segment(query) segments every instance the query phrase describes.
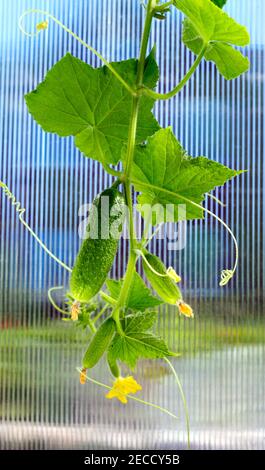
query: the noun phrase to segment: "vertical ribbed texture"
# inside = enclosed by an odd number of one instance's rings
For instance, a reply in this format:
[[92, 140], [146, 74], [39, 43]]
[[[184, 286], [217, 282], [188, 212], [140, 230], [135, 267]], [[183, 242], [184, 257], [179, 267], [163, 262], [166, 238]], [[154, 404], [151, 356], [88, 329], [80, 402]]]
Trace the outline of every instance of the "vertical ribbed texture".
[[[204, 155], [237, 169], [248, 169], [246, 173], [214, 193], [227, 204], [222, 209], [208, 197], [207, 207], [219, 214], [233, 229], [239, 242], [240, 258], [237, 274], [229, 287], [218, 288], [220, 269], [231, 267], [234, 255], [231, 237], [211, 218], [187, 224], [187, 247], [181, 251], [168, 251], [166, 243], [155, 239], [150, 246], [182, 275], [184, 297], [192, 302], [196, 315], [194, 322], [179, 320], [173, 309], [162, 309], [159, 318], [160, 331], [166, 333], [172, 348], [185, 350], [187, 354], [175, 363], [186, 393], [191, 415], [193, 448], [264, 448], [264, 335], [260, 334], [260, 345], [243, 346], [229, 337], [231, 329], [236, 333], [244, 318], [251, 344], [252, 332], [264, 314], [265, 218], [264, 191], [265, 173], [263, 161], [264, 115], [264, 0], [230, 0], [225, 10], [249, 28], [252, 42], [246, 50], [251, 62], [251, 72], [232, 82], [226, 82], [211, 64], [204, 62], [182, 92], [170, 101], [155, 104], [155, 113], [162, 126], [172, 125], [177, 136], [191, 156]], [[145, 362], [135, 372], [143, 386], [143, 397], [177, 412], [181, 419], [178, 425], [157, 411], [130, 402], [127, 407], [105, 400], [103, 391], [92, 385], [79, 386], [77, 370], [87, 339], [85, 332], [58, 321], [58, 315], [47, 303], [47, 289], [54, 285], [67, 287], [69, 276], [46, 255], [20, 223], [14, 209], [1, 193], [0, 198], [0, 399], [0, 448], [174, 448], [185, 444], [185, 429], [181, 404], [176, 386], [163, 361]], [[25, 219], [52, 251], [69, 265], [73, 264], [80, 242], [78, 237], [79, 207], [91, 201], [97, 193], [110, 184], [111, 179], [97, 162], [84, 158], [74, 146], [72, 139], [44, 133], [28, 114], [23, 96], [41, 81], [49, 68], [68, 51], [95, 66], [101, 65], [100, 61], [51, 21], [47, 31], [32, 39], [23, 36], [17, 25], [18, 16], [28, 8], [47, 9], [111, 61], [137, 56], [143, 19], [143, 9], [138, 0], [10, 0], [0, 3], [0, 48], [1, 70], [0, 111], [1, 133], [0, 179], [6, 183], [26, 209]], [[155, 22], [151, 38], [156, 45], [161, 74], [160, 90], [166, 92], [179, 81], [195, 58], [181, 43], [181, 15], [174, 10], [165, 22]], [[126, 266], [126, 245], [123, 241], [113, 272], [121, 276]], [[99, 367], [92, 374], [107, 383], [110, 379], [108, 371]], [[27, 18], [25, 25], [31, 32], [42, 16]], [[209, 337], [219, 341], [216, 351], [207, 354]], [[194, 358], [191, 354], [199, 343], [200, 351]], [[57, 301], [62, 303], [63, 295], [58, 291]], [[221, 333], [216, 327], [221, 320], [223, 325]]]

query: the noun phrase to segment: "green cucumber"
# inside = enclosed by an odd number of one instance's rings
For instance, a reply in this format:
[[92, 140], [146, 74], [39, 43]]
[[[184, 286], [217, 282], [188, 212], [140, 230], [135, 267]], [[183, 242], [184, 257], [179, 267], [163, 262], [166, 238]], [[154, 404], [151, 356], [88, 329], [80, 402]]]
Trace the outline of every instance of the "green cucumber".
[[110, 370], [113, 376], [116, 378], [120, 377], [120, 370], [116, 360], [113, 358], [109, 349], [107, 356], [107, 360], [109, 367]]
[[[167, 270], [164, 264], [159, 257], [152, 254], [147, 251], [144, 251], [143, 266], [145, 274], [152, 287], [162, 299], [167, 303], [174, 305], [176, 305], [178, 301], [182, 299], [181, 291], [180, 290], [175, 283], [167, 274]], [[157, 275], [154, 271], [155, 271], [162, 275], [162, 276]], [[152, 266], [153, 270], [149, 267]]]
[[[92, 213], [92, 217], [87, 227], [88, 237], [84, 240], [77, 256], [70, 280], [70, 286], [71, 294], [75, 300], [82, 302], [87, 302], [97, 294], [103, 285], [112, 266], [118, 248], [119, 238], [122, 228], [121, 219], [123, 221], [125, 201], [123, 196], [114, 186], [104, 191], [93, 200]], [[108, 200], [108, 206], [104, 205]], [[112, 234], [114, 228], [116, 233]]]
[[96, 365], [108, 347], [114, 335], [116, 329], [115, 322], [112, 318], [109, 318], [103, 322], [95, 334], [84, 356], [83, 361], [83, 368], [87, 369], [92, 368]]

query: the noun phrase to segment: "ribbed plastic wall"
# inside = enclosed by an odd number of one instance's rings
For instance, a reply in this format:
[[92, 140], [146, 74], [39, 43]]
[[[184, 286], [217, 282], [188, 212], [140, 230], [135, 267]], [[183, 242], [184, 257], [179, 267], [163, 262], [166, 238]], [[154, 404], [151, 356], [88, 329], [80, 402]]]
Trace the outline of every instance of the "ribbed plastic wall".
[[[183, 352], [182, 357], [174, 361], [185, 391], [190, 412], [192, 448], [241, 448], [260, 449], [265, 447], [264, 370], [265, 349], [264, 318], [265, 215], [264, 196], [265, 172], [263, 159], [264, 129], [264, 29], [265, 5], [263, 0], [228, 0], [226, 9], [233, 17], [247, 26], [251, 34], [251, 45], [245, 50], [251, 61], [251, 71], [236, 80], [227, 83], [210, 63], [203, 62], [184, 90], [173, 100], [156, 104], [155, 113], [162, 127], [171, 125], [182, 144], [192, 156], [204, 155], [234, 168], [249, 170], [214, 194], [227, 205], [223, 208], [208, 198], [206, 206], [225, 220], [233, 229], [238, 240], [240, 259], [237, 274], [228, 287], [220, 288], [218, 284], [221, 269], [232, 267], [234, 253], [231, 238], [215, 220], [208, 217], [202, 221], [188, 224], [186, 248], [180, 251], [168, 251], [166, 242], [154, 240], [151, 247], [181, 274], [183, 292], [194, 308], [195, 320], [179, 319], [173, 309], [159, 313], [159, 331], [167, 335], [171, 347]], [[181, 401], [173, 378], [163, 361], [141, 363], [135, 373], [143, 388], [142, 397], [176, 412], [180, 418], [179, 423], [153, 409], [131, 402], [126, 406], [106, 400], [102, 389], [90, 384], [80, 387], [77, 372], [87, 339], [87, 333], [60, 321], [60, 315], [48, 304], [47, 289], [54, 285], [68, 287], [68, 274], [47, 255], [20, 223], [14, 208], [1, 192], [0, 199], [0, 448], [48, 449], [53, 448], [180, 448], [186, 445], [185, 423]], [[6, 183], [26, 210], [24, 218], [51, 250], [69, 265], [73, 264], [80, 242], [78, 237], [79, 207], [91, 201], [98, 192], [110, 184], [111, 179], [97, 162], [84, 158], [74, 146], [72, 139], [44, 133], [27, 112], [23, 95], [37, 86], [51, 66], [68, 51], [94, 66], [102, 65], [96, 58], [50, 20], [48, 30], [34, 38], [25, 37], [18, 28], [18, 18], [28, 7], [48, 10], [110, 60], [120, 60], [137, 56], [144, 13], [140, 0], [0, 0], [0, 124], [0, 179]], [[181, 43], [181, 15], [174, 10], [165, 21], [155, 21], [149, 46], [155, 43], [161, 72], [160, 91], [168, 91], [179, 81], [195, 58]], [[126, 259], [126, 245], [123, 241], [113, 272], [115, 276], [123, 275]], [[25, 20], [25, 28], [31, 32], [44, 16], [34, 14]], [[101, 366], [91, 373], [96, 378], [110, 384], [109, 372]], [[58, 293], [55, 300], [62, 304], [62, 294]]]

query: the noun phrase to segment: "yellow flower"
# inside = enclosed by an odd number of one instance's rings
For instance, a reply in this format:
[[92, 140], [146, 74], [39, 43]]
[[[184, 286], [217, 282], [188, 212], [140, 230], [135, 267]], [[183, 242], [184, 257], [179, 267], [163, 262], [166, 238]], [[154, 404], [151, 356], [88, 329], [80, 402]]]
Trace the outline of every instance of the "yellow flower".
[[44, 21], [39, 23], [36, 25], [36, 30], [39, 31], [44, 30], [48, 28], [48, 21]]
[[71, 307], [71, 317], [72, 321], [77, 321], [78, 319], [80, 308], [80, 303], [76, 301], [74, 301]]
[[180, 314], [190, 318], [193, 318], [194, 316], [192, 308], [187, 304], [181, 300], [177, 302], [177, 304], [179, 311]]
[[114, 381], [112, 389], [111, 389], [105, 397], [109, 399], [116, 398], [122, 402], [123, 404], [127, 404], [127, 399], [126, 395], [130, 394], [134, 394], [138, 391], [142, 390], [142, 388], [136, 381], [132, 376], [129, 376], [125, 378], [120, 377], [118, 378]]
[[84, 368], [83, 368], [80, 373], [80, 384], [83, 385], [86, 383], [86, 370], [88, 369]]

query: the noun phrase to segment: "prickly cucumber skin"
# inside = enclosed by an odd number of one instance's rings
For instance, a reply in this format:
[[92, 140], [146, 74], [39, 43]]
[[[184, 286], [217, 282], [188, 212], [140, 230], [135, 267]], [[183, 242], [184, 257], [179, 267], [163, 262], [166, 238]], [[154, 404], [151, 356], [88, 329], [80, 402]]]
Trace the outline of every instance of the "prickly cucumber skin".
[[[91, 224], [87, 228], [93, 231], [93, 227], [97, 227], [98, 234], [98, 238], [88, 238], [84, 240], [77, 256], [70, 280], [70, 288], [72, 296], [78, 301], [83, 302], [87, 302], [98, 293], [105, 281], [109, 271], [111, 269], [117, 250], [119, 241], [117, 238], [113, 238], [109, 231], [113, 223], [119, 219], [124, 213], [124, 209], [125, 201], [123, 195], [115, 188], [109, 188], [101, 193], [94, 201], [93, 204], [97, 210], [97, 215], [96, 220], [92, 219]], [[109, 199], [109, 214], [103, 214], [101, 219], [101, 204], [103, 196]], [[115, 215], [111, 214], [111, 210], [115, 205]], [[101, 226], [105, 233], [107, 228], [107, 233], [103, 234], [104, 238], [102, 238]]]
[[115, 322], [112, 318], [108, 318], [108, 319], [104, 321], [95, 334], [84, 356], [83, 361], [83, 368], [93, 368], [98, 362], [108, 347], [112, 339], [116, 329]]
[[[150, 283], [153, 288], [162, 299], [167, 303], [174, 305], [176, 305], [177, 301], [182, 299], [182, 296], [180, 290], [174, 282], [173, 280], [168, 277], [162, 277], [158, 276], [152, 271], [143, 259], [143, 266], [145, 274]], [[161, 274], [166, 274], [166, 268], [162, 261], [156, 256], [148, 252], [145, 252], [145, 257], [154, 270]]]

